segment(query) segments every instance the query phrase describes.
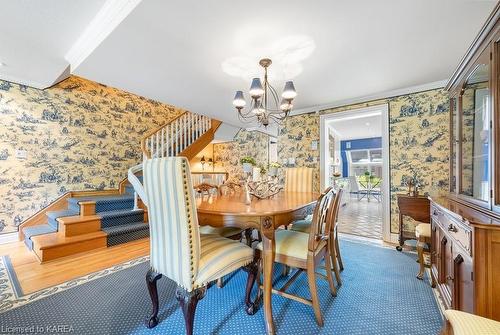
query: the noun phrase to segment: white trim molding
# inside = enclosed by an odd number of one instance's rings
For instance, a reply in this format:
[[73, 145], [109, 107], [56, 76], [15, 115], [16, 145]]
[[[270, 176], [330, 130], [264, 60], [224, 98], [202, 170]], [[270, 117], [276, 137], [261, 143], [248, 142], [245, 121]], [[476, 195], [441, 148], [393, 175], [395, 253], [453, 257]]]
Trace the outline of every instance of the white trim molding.
[[8, 243], [15, 242], [19, 241], [19, 233], [17, 232], [10, 232], [12, 233], [8, 233], [0, 234], [0, 244], [4, 244]]
[[291, 115], [295, 115], [304, 114], [315, 112], [319, 112], [334, 108], [346, 106], [361, 103], [394, 97], [404, 95], [426, 91], [430, 90], [443, 88], [447, 84], [447, 79], [442, 80], [420, 85], [413, 86], [405, 88], [388, 91], [381, 92], [365, 96], [355, 98], [340, 100], [327, 104], [292, 110]]
[[107, 0], [102, 7], [70, 49], [65, 56], [66, 60], [70, 63], [72, 71], [78, 67], [100, 44], [135, 8], [142, 0]]
[[328, 132], [327, 121], [336, 119], [355, 118], [372, 115], [380, 112], [382, 120], [382, 181], [382, 204], [383, 208], [382, 215], [382, 228], [383, 240], [387, 242], [392, 242], [391, 232], [390, 207], [390, 162], [389, 139], [389, 107], [387, 103], [376, 105], [352, 110], [342, 111], [335, 113], [320, 115], [320, 181], [321, 189], [325, 188], [326, 184], [328, 169], [326, 169], [326, 162], [328, 151], [327, 138], [328, 140]]

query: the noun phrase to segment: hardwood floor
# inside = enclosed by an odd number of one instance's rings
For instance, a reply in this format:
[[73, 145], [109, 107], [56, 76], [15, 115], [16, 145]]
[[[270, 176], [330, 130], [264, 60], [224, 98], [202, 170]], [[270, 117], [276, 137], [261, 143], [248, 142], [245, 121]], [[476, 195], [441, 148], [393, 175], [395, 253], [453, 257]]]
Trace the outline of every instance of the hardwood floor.
[[4, 244], [0, 244], [0, 255], [8, 255], [11, 261], [24, 294], [32, 293], [45, 288], [53, 286], [84, 275], [107, 268], [120, 263], [147, 255], [149, 254], [149, 238], [145, 238], [116, 246], [70, 256], [40, 264], [35, 254], [27, 249], [23, 242], [16, 242]]

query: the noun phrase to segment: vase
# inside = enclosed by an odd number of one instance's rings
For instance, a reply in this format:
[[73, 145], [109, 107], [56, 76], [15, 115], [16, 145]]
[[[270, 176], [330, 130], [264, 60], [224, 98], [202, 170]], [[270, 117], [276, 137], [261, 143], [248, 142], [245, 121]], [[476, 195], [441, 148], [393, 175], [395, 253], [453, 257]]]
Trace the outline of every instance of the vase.
[[245, 184], [245, 203], [246, 205], [250, 205], [251, 203], [251, 196], [249, 191], [248, 184]]
[[243, 171], [246, 173], [251, 173], [253, 170], [253, 165], [250, 163], [244, 163], [242, 164], [243, 168]]

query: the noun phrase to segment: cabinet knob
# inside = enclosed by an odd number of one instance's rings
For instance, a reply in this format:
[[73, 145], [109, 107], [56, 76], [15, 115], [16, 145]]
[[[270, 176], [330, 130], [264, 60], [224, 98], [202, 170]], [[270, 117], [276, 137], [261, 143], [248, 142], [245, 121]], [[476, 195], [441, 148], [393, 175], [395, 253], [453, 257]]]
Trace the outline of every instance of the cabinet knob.
[[457, 232], [458, 230], [453, 224], [449, 224], [448, 229], [448, 231], [453, 232]]
[[446, 280], [448, 280], [452, 281], [455, 279], [449, 275], [447, 277], [446, 275]]

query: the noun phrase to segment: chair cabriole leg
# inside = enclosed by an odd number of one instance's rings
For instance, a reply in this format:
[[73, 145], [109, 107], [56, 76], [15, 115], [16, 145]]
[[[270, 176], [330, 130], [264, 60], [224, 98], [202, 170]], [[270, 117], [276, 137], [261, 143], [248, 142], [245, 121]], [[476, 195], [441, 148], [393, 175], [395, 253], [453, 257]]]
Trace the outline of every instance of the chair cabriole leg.
[[149, 293], [152, 303], [153, 310], [150, 316], [146, 319], [145, 323], [147, 328], [154, 328], [159, 322], [157, 317], [159, 309], [159, 301], [157, 287], [157, 280], [163, 276], [157, 273], [151, 269], [146, 273], [146, 280]]
[[202, 299], [205, 295], [206, 291], [206, 286], [196, 289], [190, 292], [179, 286], [178, 286], [175, 293], [176, 297], [180, 304], [183, 314], [185, 322], [186, 334], [188, 335], [192, 335], [193, 333], [194, 320], [196, 308], [198, 301]]

